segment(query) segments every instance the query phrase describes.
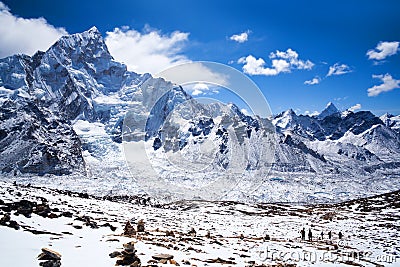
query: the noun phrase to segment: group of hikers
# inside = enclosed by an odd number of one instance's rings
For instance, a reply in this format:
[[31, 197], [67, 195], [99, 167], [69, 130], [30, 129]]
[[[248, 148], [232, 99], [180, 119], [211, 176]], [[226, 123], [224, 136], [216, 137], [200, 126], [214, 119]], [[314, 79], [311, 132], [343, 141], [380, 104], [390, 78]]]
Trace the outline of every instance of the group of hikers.
[[[304, 227], [303, 228], [300, 232], [301, 234], [301, 238], [302, 240], [306, 240], [306, 231]], [[312, 241], [313, 236], [311, 228], [310, 228], [308, 232], [308, 241]], [[333, 239], [332, 238], [332, 232], [330, 231], [329, 230], [328, 235], [329, 240]], [[341, 231], [338, 234], [338, 238], [341, 239], [343, 238], [343, 235]], [[320, 234], [321, 236], [321, 240], [325, 239], [324, 238], [324, 233], [322, 230]]]

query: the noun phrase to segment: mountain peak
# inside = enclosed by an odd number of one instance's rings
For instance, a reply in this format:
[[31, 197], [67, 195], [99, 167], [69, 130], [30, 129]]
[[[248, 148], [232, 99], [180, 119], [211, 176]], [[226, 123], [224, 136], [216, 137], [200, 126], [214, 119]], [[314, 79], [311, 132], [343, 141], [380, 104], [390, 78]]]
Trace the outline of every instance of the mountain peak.
[[329, 102], [326, 106], [324, 110], [317, 116], [320, 119], [324, 119], [324, 118], [332, 115], [338, 113], [340, 113], [338, 109], [336, 107], [332, 102]]
[[288, 109], [288, 110], [284, 112], [284, 116], [291, 116], [296, 115], [296, 114], [292, 108]]
[[100, 33], [96, 26], [91, 27], [88, 31], [88, 32], [99, 33]]
[[338, 111], [338, 110], [335, 105], [331, 102], [329, 102], [326, 106], [325, 110], [326, 109], [334, 109]]

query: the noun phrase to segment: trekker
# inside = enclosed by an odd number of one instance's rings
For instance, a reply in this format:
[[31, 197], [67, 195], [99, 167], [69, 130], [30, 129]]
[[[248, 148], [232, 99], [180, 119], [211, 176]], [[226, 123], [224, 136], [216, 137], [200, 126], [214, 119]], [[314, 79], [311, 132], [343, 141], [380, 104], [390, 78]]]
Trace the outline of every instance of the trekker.
[[338, 235], [339, 235], [339, 239], [342, 239], [343, 237], [343, 235], [341, 231], [340, 231]]
[[330, 230], [328, 233], [329, 240], [330, 239], [332, 238], [332, 234]]
[[301, 232], [301, 239], [304, 240], [305, 240], [305, 236], [306, 234], [304, 226], [303, 229], [299, 232]]
[[312, 232], [310, 227], [308, 234], [308, 237], [309, 241], [312, 241]]
[[325, 239], [324, 238], [324, 234], [322, 230], [321, 232], [321, 240]]

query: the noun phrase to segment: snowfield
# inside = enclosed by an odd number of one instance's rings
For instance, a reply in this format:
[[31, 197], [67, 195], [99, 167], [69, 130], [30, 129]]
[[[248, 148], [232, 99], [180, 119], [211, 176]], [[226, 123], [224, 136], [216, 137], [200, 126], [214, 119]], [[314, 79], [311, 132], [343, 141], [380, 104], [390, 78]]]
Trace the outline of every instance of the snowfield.
[[[88, 194], [15, 184], [8, 182], [0, 182], [0, 225], [0, 237], [0, 266], [38, 266], [39, 262], [36, 258], [40, 253], [41, 248], [47, 247], [60, 253], [62, 266], [114, 266], [117, 258], [110, 258], [109, 253], [123, 250], [123, 244], [134, 240], [137, 255], [143, 266], [165, 266], [152, 257], [160, 253], [172, 255], [174, 261], [167, 261], [168, 265], [218, 266], [400, 266], [400, 238], [399, 234], [400, 222], [400, 191], [369, 198], [329, 205], [251, 204], [232, 202], [182, 201], [168, 204], [158, 205], [147, 198], [135, 197], [95, 197]], [[145, 223], [145, 232], [139, 232], [130, 236], [124, 236], [124, 226], [129, 220], [136, 229], [136, 224], [141, 218]], [[313, 234], [313, 241], [301, 240], [300, 231], [304, 227], [307, 233], [310, 228]], [[10, 221], [16, 221], [19, 229], [15, 230], [1, 220], [6, 214], [10, 214]], [[38, 211], [41, 204], [47, 204], [50, 209], [47, 215], [39, 215]], [[26, 211], [26, 206], [34, 202], [33, 212]], [[338, 239], [339, 231], [344, 235], [343, 239]], [[332, 231], [332, 239], [328, 238], [328, 231]], [[320, 232], [325, 233], [322, 240]]]

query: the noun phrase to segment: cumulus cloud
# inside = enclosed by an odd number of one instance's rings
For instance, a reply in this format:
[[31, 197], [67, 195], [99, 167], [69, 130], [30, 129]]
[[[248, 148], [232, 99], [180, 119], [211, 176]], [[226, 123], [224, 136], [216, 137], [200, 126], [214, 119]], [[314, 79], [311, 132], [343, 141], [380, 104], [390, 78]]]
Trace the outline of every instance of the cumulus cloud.
[[193, 95], [195, 96], [200, 95], [206, 93], [203, 91], [208, 91], [209, 89], [208, 85], [207, 85], [203, 83], [198, 83], [193, 86], [192, 96]]
[[2, 25], [0, 28], [0, 57], [4, 57], [19, 53], [32, 55], [39, 50], [45, 51], [58, 39], [63, 35], [68, 34], [64, 28], [57, 28], [51, 25], [43, 18], [35, 18], [27, 19], [18, 17], [12, 14], [9, 9], [4, 3], [0, 2], [0, 25]]
[[197, 82], [199, 83], [191, 84], [187, 84], [183, 86], [184, 90], [188, 92], [193, 96], [207, 95], [218, 94], [219, 92], [218, 87], [210, 84], [209, 86], [208, 84], [201, 82]]
[[384, 92], [392, 91], [393, 89], [400, 88], [400, 80], [395, 79], [388, 73], [384, 75], [372, 75], [373, 78], [379, 79], [383, 82], [379, 85], [376, 85], [368, 89], [368, 96], [376, 96]]
[[232, 35], [229, 39], [233, 41], [235, 41], [239, 43], [243, 43], [247, 41], [248, 41], [248, 36], [250, 32], [248, 31], [238, 34], [236, 34]]
[[277, 75], [280, 73], [287, 73], [294, 69], [303, 69], [310, 70], [314, 65], [310, 60], [306, 60], [306, 61], [299, 59], [299, 56], [297, 52], [289, 48], [287, 51], [278, 51], [270, 53], [269, 57], [271, 60], [271, 67], [266, 67], [266, 61], [262, 58], [258, 58], [258, 59], [251, 55], [244, 57], [240, 58], [238, 61], [239, 64], [243, 64], [243, 71], [250, 75], [259, 75], [272, 76]]
[[349, 108], [348, 109], [348, 110], [353, 112], [357, 110], [361, 109], [362, 105], [361, 107], [361, 104], [357, 103], [359, 104], [356, 104], [353, 106]]
[[314, 77], [314, 78], [310, 80], [306, 80], [304, 83], [304, 84], [309, 85], [314, 85], [319, 84], [321, 79], [318, 77]]
[[386, 58], [387, 57], [397, 54], [399, 47], [400, 42], [394, 41], [392, 42], [379, 42], [375, 49], [368, 50], [366, 54], [368, 57], [368, 59], [377, 60], [382, 60]]
[[315, 65], [309, 60], [305, 60], [307, 61], [301, 60], [300, 61], [299, 56], [297, 52], [289, 48], [286, 52], [277, 50], [274, 54], [273, 51], [270, 55], [270, 58], [273, 59], [278, 58], [276, 59], [281, 59], [285, 60], [289, 63], [292, 68], [299, 69], [303, 69], [310, 70]]
[[163, 78], [176, 84], [186, 84], [190, 81], [191, 82], [195, 81], [200, 82], [204, 82], [226, 87], [230, 87], [229, 81], [230, 77], [225, 73], [219, 71], [207, 65], [200, 62], [192, 62], [189, 64], [181, 64], [165, 70], [163, 72], [159, 73], [159, 77]]
[[329, 71], [328, 72], [327, 77], [334, 75], [341, 75], [346, 74], [352, 72], [351, 68], [348, 65], [344, 64], [335, 63], [334, 65], [329, 67]]
[[181, 53], [188, 39], [189, 33], [187, 33], [176, 31], [170, 34], [162, 34], [159, 30], [149, 29], [143, 33], [127, 27], [123, 27], [121, 28], [116, 28], [111, 32], [106, 32], [105, 42], [110, 52], [117, 61], [120, 61], [126, 64], [129, 70], [141, 73], [147, 72], [155, 74], [163, 70], [168, 67], [186, 62], [189, 62], [188, 58]]
[[317, 111], [310, 111], [306, 110], [304, 114], [306, 115], [313, 116], [318, 116], [320, 113]]

